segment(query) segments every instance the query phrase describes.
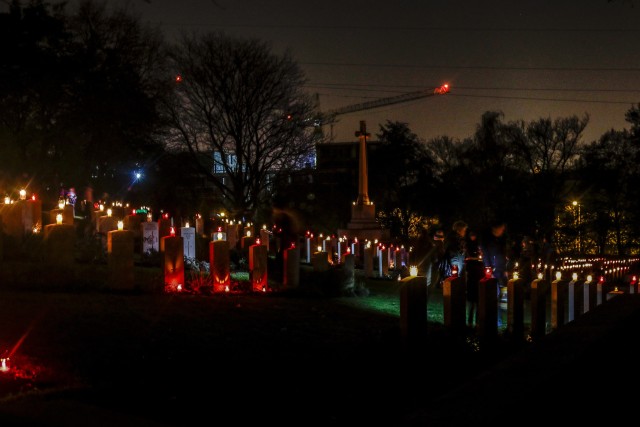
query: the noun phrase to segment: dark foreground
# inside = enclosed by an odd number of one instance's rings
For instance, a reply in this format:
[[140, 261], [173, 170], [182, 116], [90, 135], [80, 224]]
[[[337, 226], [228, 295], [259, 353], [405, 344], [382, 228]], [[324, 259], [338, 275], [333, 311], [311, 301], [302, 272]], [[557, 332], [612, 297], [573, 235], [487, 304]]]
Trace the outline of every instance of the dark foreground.
[[[10, 380], [0, 375], [0, 425], [85, 426], [133, 426], [271, 423], [282, 425], [464, 425], [478, 419], [502, 421], [511, 410], [547, 417], [551, 408], [574, 408], [562, 400], [572, 396], [584, 398], [585, 414], [604, 411], [620, 402], [620, 383], [638, 384], [637, 350], [640, 322], [640, 299], [628, 296], [613, 301], [537, 345], [516, 347], [503, 341], [492, 347], [479, 345], [473, 338], [452, 336], [434, 323], [423, 346], [409, 349], [400, 341], [397, 316], [372, 309], [354, 299], [309, 298], [261, 295], [247, 296], [129, 295], [0, 291], [0, 350], [12, 347], [26, 333], [13, 361], [34, 367], [40, 373], [32, 379]], [[389, 287], [392, 299], [397, 288]]]

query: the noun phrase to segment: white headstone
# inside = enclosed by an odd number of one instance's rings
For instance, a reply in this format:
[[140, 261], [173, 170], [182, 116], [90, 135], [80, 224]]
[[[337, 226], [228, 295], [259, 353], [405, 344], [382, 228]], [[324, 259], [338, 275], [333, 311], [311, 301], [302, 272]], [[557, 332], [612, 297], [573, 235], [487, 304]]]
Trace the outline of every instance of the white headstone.
[[181, 227], [181, 234], [180, 234], [183, 239], [184, 251], [184, 258], [196, 258], [196, 232], [195, 228], [191, 227]]
[[148, 253], [154, 251], [159, 252], [159, 226], [157, 222], [143, 222], [141, 226], [142, 228], [142, 253]]

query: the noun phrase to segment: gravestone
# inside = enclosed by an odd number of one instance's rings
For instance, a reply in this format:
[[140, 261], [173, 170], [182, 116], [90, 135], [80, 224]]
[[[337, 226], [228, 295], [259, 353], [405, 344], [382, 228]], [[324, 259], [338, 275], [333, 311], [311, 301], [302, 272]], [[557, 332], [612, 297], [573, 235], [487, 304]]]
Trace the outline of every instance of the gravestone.
[[344, 256], [344, 263], [343, 267], [344, 273], [344, 281], [340, 289], [347, 291], [352, 291], [355, 287], [355, 256], [352, 254], [348, 254]]
[[164, 281], [166, 290], [175, 291], [179, 290], [180, 287], [184, 287], [185, 280], [184, 261], [184, 246], [182, 237], [174, 236], [166, 236], [161, 239], [162, 246], [164, 249]]
[[283, 278], [283, 285], [284, 289], [298, 288], [300, 280], [300, 250], [296, 247], [292, 247], [284, 250], [283, 258], [284, 265], [283, 269], [284, 273]]
[[568, 285], [568, 321], [570, 322], [574, 320], [581, 314], [584, 312], [584, 290], [583, 292], [584, 280], [578, 280], [574, 281], [572, 280]]
[[498, 280], [492, 277], [483, 277], [478, 283], [478, 321], [477, 325], [478, 331], [478, 335], [485, 340], [491, 340], [497, 338], [498, 314], [498, 300], [497, 296], [498, 290]]
[[229, 291], [231, 286], [230, 273], [230, 266], [229, 243], [225, 240], [218, 240], [209, 242], [209, 252], [210, 272], [213, 282], [213, 292], [222, 292]]
[[466, 286], [463, 278], [455, 276], [446, 278], [443, 283], [443, 309], [444, 325], [449, 328], [457, 332], [464, 330], [466, 317]]
[[370, 278], [374, 277], [374, 268], [373, 264], [374, 258], [374, 252], [375, 248], [370, 246], [369, 247], [365, 247], [364, 252], [363, 268], [365, 277]]
[[154, 251], [159, 253], [159, 227], [157, 222], [141, 222], [142, 236], [142, 253], [150, 253]]
[[196, 258], [196, 232], [195, 228], [191, 227], [181, 227], [180, 234], [183, 239], [184, 249], [184, 256], [187, 258]]
[[119, 290], [134, 290], [134, 262], [133, 258], [134, 250], [134, 235], [132, 231], [126, 230], [117, 230], [108, 232], [107, 257], [107, 263], [109, 275], [109, 288]]
[[590, 310], [594, 309], [597, 304], [597, 282], [592, 280], [584, 283], [583, 288], [584, 313], [586, 313]]
[[507, 285], [507, 330], [514, 340], [524, 340], [524, 281], [521, 279], [510, 279]]
[[323, 272], [329, 270], [328, 253], [320, 251], [318, 252], [314, 252], [312, 258], [312, 263], [313, 271], [318, 272]]
[[533, 339], [543, 338], [546, 333], [546, 304], [549, 285], [547, 281], [543, 279], [535, 279], [531, 285], [530, 301], [531, 307], [531, 335]]
[[249, 247], [249, 264], [250, 276], [252, 284], [252, 290], [255, 292], [265, 292], [268, 290], [267, 261], [267, 251], [266, 246], [255, 244]]
[[427, 324], [427, 289], [424, 277], [416, 276], [409, 276], [401, 280], [400, 295], [400, 314], [401, 334], [405, 340], [415, 341], [426, 336]]
[[50, 224], [45, 226], [44, 231], [43, 247], [44, 251], [44, 260], [50, 265], [66, 269], [70, 269], [74, 262], [74, 252], [76, 236], [75, 227], [69, 224]]
[[564, 280], [554, 280], [551, 285], [551, 326], [552, 330], [555, 330], [562, 326], [566, 323], [566, 310], [568, 287], [568, 281]]

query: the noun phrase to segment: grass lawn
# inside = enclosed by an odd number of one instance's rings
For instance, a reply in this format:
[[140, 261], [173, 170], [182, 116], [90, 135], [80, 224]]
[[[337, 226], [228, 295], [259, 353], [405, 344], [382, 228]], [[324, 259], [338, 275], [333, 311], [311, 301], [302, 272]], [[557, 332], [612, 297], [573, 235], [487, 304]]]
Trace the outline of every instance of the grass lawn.
[[[0, 352], [11, 348], [24, 337], [11, 362], [28, 367], [38, 375], [18, 380], [0, 374], [0, 414], [18, 417], [44, 417], [56, 425], [195, 425], [200, 417], [222, 424], [269, 421], [295, 425], [359, 423], [392, 425], [426, 399], [435, 399], [496, 360], [496, 351], [479, 351], [472, 338], [451, 336], [438, 323], [430, 323], [429, 336], [422, 346], [408, 349], [399, 337], [399, 283], [393, 281], [369, 280], [370, 296], [332, 298], [295, 296], [279, 294], [225, 295], [174, 295], [156, 294], [128, 295], [93, 292], [49, 292], [0, 289]], [[430, 320], [441, 320], [441, 294], [430, 299]], [[91, 424], [77, 423], [92, 416]]]

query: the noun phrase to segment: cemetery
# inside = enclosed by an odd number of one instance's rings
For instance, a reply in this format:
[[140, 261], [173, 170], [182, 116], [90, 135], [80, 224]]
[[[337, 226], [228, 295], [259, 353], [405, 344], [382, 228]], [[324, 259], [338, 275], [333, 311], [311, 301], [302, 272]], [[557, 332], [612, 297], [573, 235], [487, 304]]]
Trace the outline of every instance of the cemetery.
[[[381, 387], [400, 388], [408, 375], [431, 380], [440, 385], [417, 394], [398, 392], [389, 400], [400, 409], [421, 407], [417, 399], [431, 399], [464, 383], [471, 376], [540, 342], [544, 346], [546, 336], [570, 328], [584, 316], [614, 302], [618, 295], [637, 296], [639, 258], [565, 257], [556, 265], [531, 265], [537, 276], [529, 284], [520, 279], [518, 268], [511, 273], [506, 289], [500, 289], [490, 271], [480, 283], [477, 328], [466, 326], [465, 281], [454, 272], [439, 288], [428, 290], [410, 248], [399, 245], [371, 226], [368, 198], [360, 196], [353, 209], [355, 227], [328, 236], [310, 229], [292, 241], [278, 223], [259, 225], [218, 215], [179, 218], [122, 202], [96, 203], [89, 217], [78, 216], [69, 202], [63, 200], [56, 206], [43, 206], [36, 196], [7, 199], [0, 209], [3, 236], [0, 257], [1, 320], [4, 326], [0, 341], [2, 392], [14, 396], [48, 389], [57, 401], [61, 389], [70, 395], [72, 404], [86, 409], [79, 396], [89, 392], [89, 402], [104, 401], [105, 395], [117, 389], [121, 396], [95, 411], [114, 417], [111, 408], [117, 408], [124, 424], [136, 416], [148, 417], [156, 410], [144, 405], [131, 407], [125, 402], [140, 393], [151, 393], [159, 402], [180, 395], [156, 416], [178, 423], [187, 407], [193, 419], [203, 415], [191, 407], [204, 404], [196, 392], [199, 378], [215, 379], [231, 393], [213, 393], [221, 401], [238, 411], [242, 406], [229, 396], [243, 392], [240, 383], [257, 379], [264, 384], [277, 380], [276, 373], [302, 364], [301, 356], [314, 367], [300, 380], [288, 378], [286, 383], [316, 397], [309, 380], [327, 387], [340, 376], [353, 376], [358, 391], [368, 402], [375, 402]], [[259, 374], [240, 371], [232, 379], [218, 369], [249, 363]], [[344, 403], [336, 403], [321, 416], [351, 416]], [[314, 406], [300, 396], [287, 418]], [[276, 400], [266, 395], [257, 407], [268, 412]], [[379, 416], [395, 419], [397, 410], [388, 410]], [[393, 362], [391, 372], [379, 367]], [[302, 337], [311, 333], [319, 342]], [[256, 393], [270, 394], [267, 386]], [[114, 333], [121, 337], [110, 345]], [[411, 416], [424, 416], [410, 409]], [[64, 332], [72, 323], [73, 333]], [[245, 414], [240, 419], [255, 420]], [[360, 186], [366, 197], [366, 184]]]

